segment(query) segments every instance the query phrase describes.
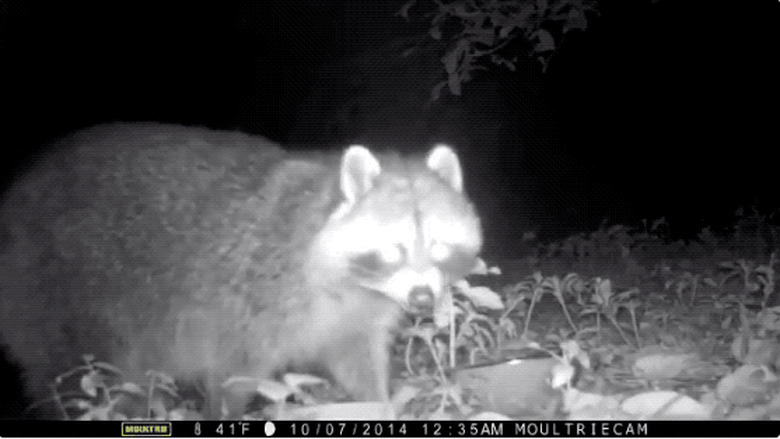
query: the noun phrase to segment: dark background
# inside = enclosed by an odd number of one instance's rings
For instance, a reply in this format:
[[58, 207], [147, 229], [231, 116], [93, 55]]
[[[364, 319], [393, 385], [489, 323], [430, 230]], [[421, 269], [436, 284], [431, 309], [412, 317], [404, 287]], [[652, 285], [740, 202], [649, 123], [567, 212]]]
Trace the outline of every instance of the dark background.
[[[42, 2], [0, 1], [0, 132], [1, 184], [4, 188], [40, 153], [45, 142], [76, 129], [102, 122], [148, 120], [247, 131], [285, 143], [290, 148], [341, 148], [354, 141], [411, 152], [427, 150], [433, 141], [448, 141], [460, 149], [469, 189], [485, 221], [486, 253], [507, 257], [522, 252], [521, 235], [534, 230], [544, 241], [594, 229], [604, 220], [637, 226], [642, 219], [666, 217], [675, 237], [691, 238], [702, 226], [728, 226], [738, 206], [755, 204], [769, 211], [780, 205], [777, 170], [780, 25], [780, 1], [758, 0], [740, 2], [621, 0], [601, 2], [600, 17], [591, 17], [587, 30], [569, 34], [544, 73], [532, 58], [522, 62], [515, 74], [498, 68], [480, 73], [458, 98], [445, 93], [437, 103], [428, 101], [431, 85], [445, 77], [435, 43], [407, 59], [399, 56], [413, 41], [431, 43], [424, 20], [408, 23], [394, 15], [404, 1], [333, 0], [311, 1], [268, 0], [236, 3]], [[18, 389], [3, 388], [4, 395], [18, 394]], [[1, 376], [12, 373], [4, 364]]]
[[0, 46], [2, 182], [6, 186], [47, 140], [84, 126], [109, 121], [150, 120], [239, 130], [263, 135], [294, 148], [341, 148], [353, 141], [408, 151], [425, 151], [433, 141], [446, 141], [460, 149], [467, 175], [467, 186], [485, 220], [488, 252], [509, 256], [518, 250], [521, 233], [533, 230], [545, 241], [596, 228], [602, 220], [637, 226], [642, 219], [668, 218], [674, 236], [691, 238], [702, 226], [728, 224], [738, 206], [757, 204], [768, 210], [778, 205], [775, 151], [778, 145], [780, 5], [777, 1], [728, 2], [651, 0], [604, 1], [585, 31], [569, 33], [544, 74], [536, 60], [522, 58], [517, 74], [497, 68], [479, 74], [459, 98], [446, 93], [435, 103], [428, 102], [430, 85], [444, 78], [440, 46], [406, 60], [399, 55], [415, 41], [432, 42], [418, 8], [410, 11], [417, 20], [409, 23], [395, 15], [403, 1], [324, 0], [320, 1], [273, 1], [175, 5], [143, 2], [47, 3], [0, 1]]

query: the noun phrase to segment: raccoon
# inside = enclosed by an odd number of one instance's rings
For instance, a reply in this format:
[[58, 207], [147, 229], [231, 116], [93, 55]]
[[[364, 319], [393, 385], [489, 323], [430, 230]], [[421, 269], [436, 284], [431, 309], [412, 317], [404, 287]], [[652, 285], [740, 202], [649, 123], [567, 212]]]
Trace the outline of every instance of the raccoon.
[[96, 126], [58, 141], [6, 191], [0, 205], [0, 341], [23, 370], [25, 389], [33, 399], [46, 398], [52, 378], [80, 364], [84, 352], [121, 368], [131, 381], [144, 382], [146, 370], [163, 371], [182, 381], [204, 383], [209, 402], [207, 413], [217, 417], [222, 381], [231, 376], [272, 377], [276, 372], [320, 365], [349, 395], [360, 400], [389, 400], [389, 343], [405, 312], [431, 312], [448, 282], [464, 276], [473, 266], [482, 245], [480, 219], [464, 193], [461, 168], [455, 152], [445, 145], [435, 146], [424, 160], [415, 161], [393, 156], [378, 158], [363, 146], [351, 146], [339, 157], [323, 153], [296, 156], [268, 140], [243, 134], [169, 125], [128, 123]]

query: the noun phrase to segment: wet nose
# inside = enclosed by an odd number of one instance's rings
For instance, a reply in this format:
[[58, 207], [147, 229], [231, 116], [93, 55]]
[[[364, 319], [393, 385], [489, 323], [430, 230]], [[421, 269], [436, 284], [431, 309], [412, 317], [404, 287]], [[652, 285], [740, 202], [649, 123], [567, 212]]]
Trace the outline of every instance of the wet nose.
[[411, 311], [418, 314], [430, 314], [433, 312], [434, 304], [434, 296], [432, 288], [426, 285], [421, 286], [416, 286], [411, 289], [408, 296], [408, 301]]

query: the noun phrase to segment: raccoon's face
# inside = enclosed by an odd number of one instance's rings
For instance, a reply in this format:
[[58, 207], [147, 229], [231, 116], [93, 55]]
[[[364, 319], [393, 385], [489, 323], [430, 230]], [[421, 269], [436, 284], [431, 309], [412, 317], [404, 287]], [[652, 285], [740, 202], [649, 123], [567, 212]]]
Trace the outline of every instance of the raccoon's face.
[[448, 146], [440, 145], [432, 149], [423, 164], [396, 160], [382, 163], [363, 146], [352, 146], [344, 154], [341, 165], [340, 186], [344, 201], [332, 215], [318, 237], [318, 256], [333, 273], [319, 273], [326, 278], [337, 275], [340, 282], [379, 292], [391, 298], [408, 310], [420, 312], [431, 310], [447, 284], [463, 277], [473, 268], [482, 244], [481, 225], [473, 207], [463, 193], [462, 172], [457, 156]]

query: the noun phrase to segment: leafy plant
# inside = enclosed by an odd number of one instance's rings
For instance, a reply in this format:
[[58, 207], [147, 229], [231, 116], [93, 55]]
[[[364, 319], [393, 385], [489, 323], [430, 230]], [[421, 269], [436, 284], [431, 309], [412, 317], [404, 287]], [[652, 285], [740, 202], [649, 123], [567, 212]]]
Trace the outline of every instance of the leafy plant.
[[[487, 65], [498, 65], [514, 71], [518, 61], [516, 48], [504, 50], [520, 39], [530, 45], [529, 55], [534, 57], [546, 68], [550, 59], [567, 34], [574, 30], [587, 29], [589, 15], [597, 15], [596, 1], [590, 0], [535, 0], [518, 2], [514, 0], [434, 0], [432, 12], [425, 14], [430, 20], [429, 36], [435, 40], [444, 40], [449, 42], [447, 50], [441, 59], [448, 78], [437, 84], [431, 92], [432, 99], [436, 101], [445, 85], [453, 95], [460, 95], [463, 84], [471, 80], [475, 71], [487, 69]], [[411, 9], [417, 4], [417, 0], [409, 0], [397, 14], [409, 20]]]
[[135, 383], [121, 380], [122, 372], [111, 364], [98, 361], [91, 355], [83, 355], [84, 364], [57, 376], [52, 385], [52, 398], [33, 404], [28, 410], [32, 410], [51, 403], [64, 419], [93, 420], [119, 420], [138, 417], [149, 419], [184, 419], [191, 415], [192, 407], [188, 402], [182, 402], [180, 406], [170, 410], [165, 403], [165, 399], [181, 401], [175, 382], [171, 377], [165, 374], [153, 371], [148, 372], [150, 382], [145, 388]]

